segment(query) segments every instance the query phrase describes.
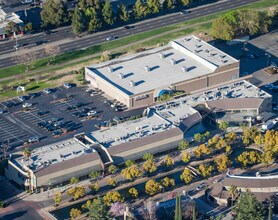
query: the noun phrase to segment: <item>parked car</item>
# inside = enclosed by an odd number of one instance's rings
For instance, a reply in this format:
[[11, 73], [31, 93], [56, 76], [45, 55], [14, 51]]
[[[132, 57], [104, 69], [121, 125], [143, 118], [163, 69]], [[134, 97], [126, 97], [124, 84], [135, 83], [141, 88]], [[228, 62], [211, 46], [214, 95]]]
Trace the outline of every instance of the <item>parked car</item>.
[[52, 89], [48, 88], [47, 88], [42, 91], [47, 94], [48, 94], [52, 93]]
[[72, 83], [65, 83], [63, 86], [68, 89], [74, 87], [76, 85]]
[[93, 110], [90, 111], [86, 114], [89, 116], [93, 116], [97, 114], [97, 112]]
[[22, 102], [28, 99], [24, 96], [20, 96], [19, 95], [18, 100]]
[[42, 94], [38, 93], [30, 93], [29, 95], [30, 99], [38, 97]]
[[32, 143], [39, 142], [39, 138], [37, 137], [31, 137], [33, 138], [29, 138], [28, 141], [30, 143]]
[[40, 111], [36, 113], [38, 116], [41, 116], [46, 114], [50, 112], [47, 111]]
[[32, 103], [25, 103], [22, 105], [23, 108], [27, 108], [32, 106]]
[[54, 131], [52, 134], [54, 136], [58, 136], [63, 134], [63, 131], [59, 129], [59, 130]]
[[0, 114], [4, 114], [6, 111], [7, 110], [0, 110]]
[[15, 103], [6, 103], [5, 106], [5, 108], [8, 108], [15, 107]]

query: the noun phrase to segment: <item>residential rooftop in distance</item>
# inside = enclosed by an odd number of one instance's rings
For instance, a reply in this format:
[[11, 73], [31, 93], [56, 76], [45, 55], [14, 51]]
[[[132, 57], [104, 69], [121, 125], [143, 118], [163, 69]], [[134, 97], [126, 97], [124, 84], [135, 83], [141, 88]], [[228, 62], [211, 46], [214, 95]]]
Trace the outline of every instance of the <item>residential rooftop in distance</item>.
[[35, 172], [41, 169], [57, 163], [78, 157], [82, 155], [87, 154], [94, 152], [94, 150], [86, 147], [82, 145], [74, 138], [48, 145], [35, 149], [31, 152], [31, 157], [29, 160], [22, 157], [16, 158], [16, 160], [19, 164], [24, 165], [28, 167]]

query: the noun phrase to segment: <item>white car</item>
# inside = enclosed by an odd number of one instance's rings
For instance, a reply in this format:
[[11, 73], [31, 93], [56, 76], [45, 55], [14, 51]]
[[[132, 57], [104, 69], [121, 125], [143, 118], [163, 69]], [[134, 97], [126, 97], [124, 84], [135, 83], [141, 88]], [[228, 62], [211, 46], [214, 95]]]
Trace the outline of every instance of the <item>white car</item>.
[[110, 36], [105, 39], [108, 41], [110, 41], [116, 39], [116, 37], [114, 36]]
[[189, 11], [183, 11], [179, 12], [179, 14], [184, 15], [189, 13]]
[[273, 107], [273, 111], [278, 111], [278, 106], [274, 106], [276, 107]]
[[25, 103], [22, 105], [23, 108], [27, 108], [32, 106], [32, 103]]
[[50, 89], [44, 89], [43, 92], [47, 94], [49, 94], [53, 91]]
[[97, 112], [92, 110], [87, 113], [88, 116], [93, 116], [97, 114]]
[[39, 138], [37, 137], [31, 137], [33, 138], [29, 138], [28, 142], [31, 143], [39, 142]]
[[18, 99], [19, 100], [22, 102], [25, 101], [25, 97], [23, 96], [19, 96]]
[[68, 83], [65, 83], [63, 86], [68, 89], [73, 87], [72, 86], [72, 85]]

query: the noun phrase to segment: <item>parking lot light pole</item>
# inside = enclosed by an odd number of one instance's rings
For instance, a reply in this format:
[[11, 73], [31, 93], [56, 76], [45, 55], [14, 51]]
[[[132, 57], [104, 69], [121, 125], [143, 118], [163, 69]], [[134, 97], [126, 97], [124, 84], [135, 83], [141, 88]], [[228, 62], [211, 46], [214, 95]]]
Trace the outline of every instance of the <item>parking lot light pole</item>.
[[271, 57], [271, 55], [267, 53], [265, 53], [265, 56], [267, 56], [267, 68], [269, 66], [269, 62]]

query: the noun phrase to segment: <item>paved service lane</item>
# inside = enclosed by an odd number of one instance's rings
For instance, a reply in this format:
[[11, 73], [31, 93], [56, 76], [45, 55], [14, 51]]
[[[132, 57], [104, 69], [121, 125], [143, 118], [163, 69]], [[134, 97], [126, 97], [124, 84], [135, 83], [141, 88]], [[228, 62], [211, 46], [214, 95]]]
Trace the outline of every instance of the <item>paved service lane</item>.
[[[116, 36], [120, 38], [147, 31], [177, 23], [207, 15], [221, 11], [231, 9], [239, 6], [258, 1], [259, 0], [234, 0], [232, 1], [226, 1], [220, 2], [216, 4], [199, 7], [191, 10], [191, 13], [185, 15], [181, 15], [177, 13], [139, 22], [133, 25], [136, 27], [131, 29], [126, 30], [121, 27], [110, 31], [101, 32], [90, 36], [88, 35], [80, 39], [74, 39], [74, 43], [70, 42], [60, 44], [61, 52], [65, 52], [72, 51], [77, 49], [86, 48], [106, 41], [106, 38], [111, 35]], [[65, 27], [67, 28], [61, 29], [57, 32], [47, 36], [45, 36], [41, 33], [20, 40], [21, 45], [27, 43], [26, 48], [34, 46], [36, 41], [41, 40], [48, 40], [48, 43], [67, 39], [72, 39], [73, 41], [73, 36], [71, 32], [69, 27]], [[16, 60], [14, 58], [14, 53], [10, 53], [14, 50], [15, 41], [8, 41], [0, 44], [0, 51], [2, 51], [0, 54], [0, 68], [8, 67], [16, 64]], [[37, 49], [41, 51], [44, 49]]]

